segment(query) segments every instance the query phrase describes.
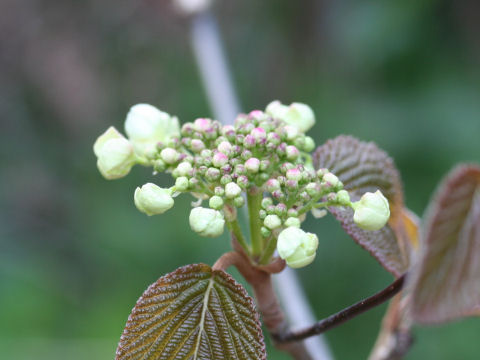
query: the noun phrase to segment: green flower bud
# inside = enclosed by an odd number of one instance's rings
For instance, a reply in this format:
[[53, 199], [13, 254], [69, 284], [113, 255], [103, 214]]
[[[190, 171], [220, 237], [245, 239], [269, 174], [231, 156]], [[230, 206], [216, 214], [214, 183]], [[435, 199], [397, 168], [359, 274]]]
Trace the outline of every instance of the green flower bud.
[[279, 234], [277, 244], [277, 250], [280, 257], [286, 261], [288, 266], [292, 268], [298, 268], [303, 267], [311, 263], [315, 258], [318, 245], [318, 237], [314, 234], [305, 232], [299, 228], [295, 227], [288, 227]]
[[93, 148], [94, 152], [97, 157], [97, 166], [100, 172], [106, 179], [110, 180], [120, 178], [126, 176], [130, 171], [136, 160], [133, 147], [131, 143], [113, 127], [109, 127], [96, 141]]
[[262, 208], [265, 209], [269, 206], [273, 205], [273, 201], [270, 197], [266, 197], [262, 199], [261, 204]]
[[174, 201], [171, 195], [172, 191], [169, 189], [165, 189], [158, 186], [152, 183], [146, 183], [141, 188], [137, 187], [134, 194], [134, 202], [137, 208], [142, 212], [150, 216], [163, 213], [170, 209], [174, 205]]
[[264, 227], [262, 226], [260, 230], [262, 237], [266, 238], [270, 236], [272, 233], [272, 231], [266, 227]]
[[349, 193], [345, 190], [341, 190], [337, 192], [336, 197], [336, 201], [338, 201], [338, 203], [345, 206], [350, 204], [350, 198]]
[[177, 191], [182, 191], [182, 192], [187, 190], [189, 186], [189, 181], [187, 177], [181, 176], [183, 177], [179, 177], [176, 179], [175, 186]]
[[245, 200], [244, 197], [240, 196], [238, 196], [234, 198], [233, 201], [234, 206], [239, 208], [243, 206], [245, 204]]
[[284, 225], [286, 227], [295, 227], [300, 228], [301, 223], [299, 219], [296, 217], [290, 217], [285, 220]]
[[209, 204], [210, 208], [217, 210], [219, 210], [223, 207], [224, 203], [222, 198], [219, 196], [215, 196], [217, 195], [213, 196], [209, 199]]
[[313, 151], [315, 147], [315, 143], [313, 139], [309, 136], [306, 136], [305, 138], [305, 142], [303, 148], [303, 149], [305, 152], [309, 152]]
[[223, 233], [225, 221], [223, 215], [217, 210], [200, 207], [192, 208], [189, 218], [189, 222], [192, 229], [194, 231], [200, 235], [206, 237], [215, 237], [219, 236]]
[[337, 176], [336, 176], [332, 173], [329, 172], [323, 175], [323, 181], [325, 181], [326, 185], [330, 187], [335, 187], [339, 185], [340, 183], [340, 182]]
[[171, 138], [180, 136], [180, 129], [178, 119], [164, 112], [149, 104], [137, 104], [132, 107], [127, 115], [125, 123], [125, 130], [134, 147], [135, 151], [140, 155], [149, 157], [156, 152], [156, 145], [158, 142], [167, 143]]
[[282, 223], [280, 218], [276, 215], [268, 215], [264, 220], [264, 224], [267, 228], [272, 230], [281, 226]]
[[220, 196], [224, 196], [225, 192], [224, 188], [220, 186], [216, 186], [218, 187], [215, 187], [214, 191], [215, 195]]
[[381, 229], [387, 223], [390, 216], [389, 204], [388, 201], [378, 189], [375, 193], [366, 192], [361, 198], [360, 201], [352, 203], [352, 207], [355, 210], [353, 220], [360, 228], [373, 231]]
[[164, 161], [160, 159], [158, 159], [154, 161], [154, 170], [158, 172], [162, 172], [165, 171], [166, 167], [166, 165]]

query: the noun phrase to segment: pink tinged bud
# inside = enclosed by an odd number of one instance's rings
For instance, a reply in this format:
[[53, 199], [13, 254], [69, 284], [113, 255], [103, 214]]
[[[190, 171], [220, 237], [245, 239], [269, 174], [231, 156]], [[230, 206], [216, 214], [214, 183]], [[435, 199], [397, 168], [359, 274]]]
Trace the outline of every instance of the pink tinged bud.
[[233, 149], [232, 150], [232, 145], [227, 141], [222, 141], [217, 147], [218, 151], [227, 155], [229, 155], [231, 154]]
[[249, 173], [257, 173], [259, 169], [260, 165], [260, 160], [256, 158], [249, 158], [245, 163], [245, 167]]
[[221, 152], [218, 152], [213, 156], [212, 163], [215, 167], [221, 167], [227, 163], [228, 161], [228, 156]]
[[191, 148], [194, 152], [198, 153], [205, 149], [205, 145], [203, 141], [198, 139], [192, 139], [191, 144]]
[[294, 146], [292, 145], [288, 146], [287, 145], [286, 152], [287, 159], [292, 160], [296, 160], [300, 154], [299, 150]]
[[221, 133], [225, 136], [227, 136], [235, 133], [235, 129], [234, 126], [230, 125], [226, 125], [222, 127]]
[[163, 161], [168, 164], [172, 164], [176, 162], [178, 159], [178, 154], [176, 150], [172, 148], [166, 148], [161, 151], [160, 155]]
[[260, 127], [257, 127], [252, 130], [250, 134], [251, 135], [259, 142], [264, 142], [266, 139], [266, 133], [264, 129]]
[[298, 129], [296, 127], [288, 125], [287, 124], [284, 128], [284, 131], [287, 139], [289, 140], [293, 140], [299, 133]]
[[269, 179], [266, 184], [266, 186], [267, 190], [271, 193], [275, 191], [280, 189], [280, 182], [276, 179]]
[[286, 175], [287, 180], [294, 180], [298, 181], [302, 179], [302, 175], [301, 171], [297, 168], [294, 168], [287, 170]]
[[252, 135], [248, 135], [244, 138], [243, 143], [246, 148], [253, 148], [256, 144], [256, 139]]
[[327, 172], [323, 177], [323, 181], [325, 181], [326, 185], [332, 187], [336, 187], [340, 182], [337, 176], [336, 177], [333, 173]]
[[238, 176], [237, 180], [237, 184], [243, 189], [247, 188], [249, 181], [247, 176], [241, 175], [242, 176]]
[[260, 110], [254, 110], [249, 113], [249, 117], [250, 117], [257, 120], [262, 120], [264, 116], [264, 113]]
[[195, 120], [194, 125], [195, 130], [204, 133], [202, 132], [206, 132], [212, 130], [212, 123], [210, 119], [202, 118], [200, 118]]

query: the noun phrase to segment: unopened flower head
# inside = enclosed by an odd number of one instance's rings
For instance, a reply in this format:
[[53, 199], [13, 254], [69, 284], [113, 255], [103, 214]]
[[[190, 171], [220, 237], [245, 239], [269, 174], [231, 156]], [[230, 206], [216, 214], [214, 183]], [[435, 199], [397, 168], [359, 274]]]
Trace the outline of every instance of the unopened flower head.
[[132, 145], [129, 141], [114, 128], [111, 127], [97, 139], [94, 145], [94, 152], [97, 157], [97, 166], [100, 172], [105, 178], [110, 180], [120, 178], [126, 176], [130, 171], [136, 160]]
[[180, 136], [180, 129], [178, 119], [164, 112], [149, 104], [137, 104], [132, 107], [127, 115], [125, 123], [125, 130], [137, 153], [142, 156], [152, 156], [156, 151], [156, 146], [158, 142], [167, 143], [171, 138]]
[[305, 232], [301, 229], [297, 227], [288, 227], [279, 234], [277, 244], [277, 249], [279, 256], [287, 262], [287, 265], [293, 268], [298, 268], [303, 267], [311, 263], [315, 258], [318, 245], [318, 237], [314, 234]]
[[378, 230], [385, 226], [390, 216], [389, 202], [378, 189], [375, 193], [366, 192], [358, 202], [352, 203], [352, 207], [355, 210], [353, 220], [360, 228], [373, 231]]
[[192, 229], [194, 231], [200, 235], [206, 237], [215, 237], [219, 236], [223, 233], [225, 221], [223, 215], [218, 210], [200, 207], [196, 207], [191, 210], [189, 218], [189, 222]]
[[312, 110], [308, 105], [301, 103], [292, 103], [290, 106], [284, 105], [277, 100], [270, 103], [266, 108], [266, 112], [273, 117], [280, 119], [284, 121], [288, 124], [297, 128], [300, 132], [304, 133], [310, 129], [315, 123], [315, 118], [314, 114]]
[[148, 183], [136, 188], [134, 196], [134, 201], [137, 208], [142, 212], [150, 216], [163, 213], [173, 207], [174, 203], [171, 190], [162, 188], [152, 183]]

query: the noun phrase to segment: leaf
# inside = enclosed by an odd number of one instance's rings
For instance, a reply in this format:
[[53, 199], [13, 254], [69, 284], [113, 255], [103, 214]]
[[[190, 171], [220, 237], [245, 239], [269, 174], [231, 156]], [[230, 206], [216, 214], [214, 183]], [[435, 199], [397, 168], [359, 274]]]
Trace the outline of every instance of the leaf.
[[265, 346], [257, 313], [252, 299], [248, 295], [243, 287], [224, 271], [213, 270], [206, 264], [195, 264], [182, 267], [173, 272], [162, 277], [145, 291], [138, 301], [129, 317], [117, 349], [116, 360], [136, 359], [140, 360], [171, 359], [266, 359]]
[[438, 323], [464, 316], [479, 314], [480, 306], [480, 167], [463, 165], [456, 168], [451, 172], [438, 188], [436, 195], [429, 205], [421, 238], [419, 255], [411, 272], [407, 287], [411, 295], [411, 314], [417, 323]]
[[399, 174], [391, 158], [373, 143], [362, 142], [350, 136], [341, 136], [328, 141], [313, 153], [315, 168], [326, 168], [337, 176], [343, 183], [345, 189], [349, 191], [352, 200], [357, 201], [366, 192], [375, 192], [378, 188], [389, 201], [391, 215], [388, 225], [377, 231], [367, 231], [360, 228], [353, 222], [353, 209], [341, 207], [330, 207], [330, 211], [341, 223], [346, 232], [360, 245], [368, 251], [389, 271], [398, 277], [408, 269], [410, 251], [412, 246], [408, 235], [416, 232], [405, 228], [404, 216], [409, 216], [412, 220], [411, 224], [415, 223], [414, 215], [406, 215], [403, 204], [403, 192]]

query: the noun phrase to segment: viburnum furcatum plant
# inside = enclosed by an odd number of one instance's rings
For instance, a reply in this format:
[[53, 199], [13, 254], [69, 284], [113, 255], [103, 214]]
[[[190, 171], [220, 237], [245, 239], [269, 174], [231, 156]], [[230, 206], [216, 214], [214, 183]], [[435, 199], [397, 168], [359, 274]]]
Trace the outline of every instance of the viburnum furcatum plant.
[[[125, 122], [126, 137], [112, 126], [94, 143], [98, 169], [107, 180], [125, 177], [135, 164], [151, 167], [154, 173], [167, 172], [173, 177], [172, 186], [165, 189], [148, 182], [134, 191], [134, 203], [139, 210], [149, 216], [161, 214], [171, 209], [177, 196], [188, 192], [196, 199], [189, 215], [190, 228], [200, 237], [219, 237], [228, 228], [232, 241], [232, 251], [222, 255], [212, 267], [205, 264], [186, 265], [162, 277], [144, 292], [130, 314], [117, 349], [117, 359], [266, 359], [266, 354], [260, 321], [260, 316], [278, 348], [287, 352], [297, 359], [311, 359], [301, 340], [329, 329], [393, 297], [371, 359], [398, 359], [408, 350], [411, 340], [410, 332], [412, 325], [440, 322], [463, 316], [480, 314], [480, 167], [472, 165], [456, 167], [439, 188], [422, 225], [416, 216], [404, 207], [400, 177], [391, 159], [372, 143], [365, 143], [348, 136], [340, 136], [315, 149], [314, 140], [305, 133], [316, 123], [312, 108], [302, 103], [283, 104], [275, 100], [263, 111], [257, 110], [237, 116], [234, 125], [223, 125], [218, 121], [202, 118], [180, 125], [178, 119], [146, 103], [131, 107]], [[390, 286], [376, 294], [304, 329], [289, 331], [271, 282], [271, 274], [280, 272], [287, 266], [296, 269], [314, 262], [319, 239], [301, 228], [308, 212], [318, 219], [331, 212], [351, 237], [374, 256], [396, 279]], [[233, 264], [252, 287], [255, 301], [225, 270]], [[243, 229], [237, 217], [244, 207], [247, 212], [248, 229]]]

